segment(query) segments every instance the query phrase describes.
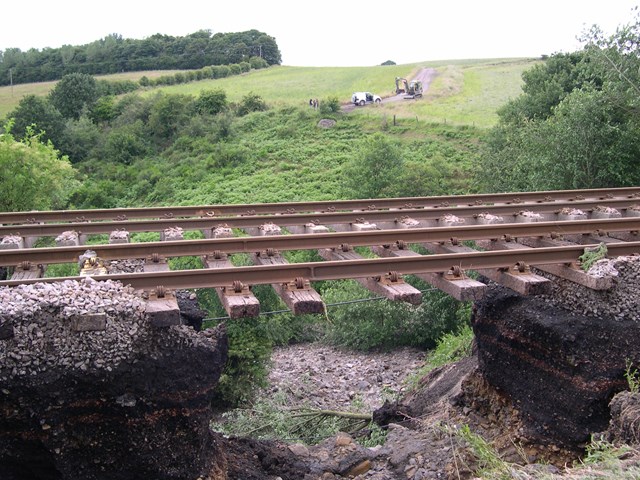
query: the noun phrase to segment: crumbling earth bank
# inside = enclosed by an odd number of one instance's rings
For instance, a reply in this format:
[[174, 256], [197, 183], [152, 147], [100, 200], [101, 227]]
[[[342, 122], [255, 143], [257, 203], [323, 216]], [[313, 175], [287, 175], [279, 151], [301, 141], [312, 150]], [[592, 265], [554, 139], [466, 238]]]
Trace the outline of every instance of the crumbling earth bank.
[[50, 479], [185, 479], [198, 477], [223, 478], [226, 467], [219, 442], [209, 429], [212, 394], [227, 357], [227, 340], [224, 328], [197, 333], [190, 327], [153, 328], [145, 317], [145, 302], [134, 291], [112, 282], [96, 282], [88, 279], [84, 282], [65, 282], [55, 285], [40, 284], [0, 290], [0, 477], [4, 480]]

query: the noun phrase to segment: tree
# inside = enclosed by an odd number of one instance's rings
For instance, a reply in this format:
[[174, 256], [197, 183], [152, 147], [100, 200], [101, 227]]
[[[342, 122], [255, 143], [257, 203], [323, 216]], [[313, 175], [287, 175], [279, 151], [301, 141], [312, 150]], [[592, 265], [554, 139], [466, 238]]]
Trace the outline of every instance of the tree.
[[523, 94], [503, 107], [499, 112], [499, 122], [489, 135], [478, 178], [485, 190], [504, 191], [616, 187], [636, 184], [640, 179], [637, 163], [640, 156], [639, 120], [640, 106], [640, 22], [637, 14], [635, 21], [618, 29], [614, 35], [606, 38], [596, 26], [582, 38], [586, 45], [582, 51], [551, 56], [546, 61], [523, 74]]
[[188, 108], [193, 99], [188, 95], [159, 93], [153, 98], [148, 121], [147, 126], [150, 132], [157, 141], [161, 144], [167, 144], [174, 139], [179, 127], [187, 123], [189, 119], [189, 113]]
[[220, 89], [215, 90], [202, 90], [195, 102], [195, 109], [197, 113], [214, 115], [226, 110], [227, 106], [226, 94], [224, 90]]
[[91, 109], [98, 98], [98, 90], [96, 81], [91, 75], [79, 73], [72, 73], [64, 76], [56, 85], [49, 94], [49, 100], [62, 114], [66, 118], [78, 119], [82, 113], [84, 108]]
[[364, 141], [359, 153], [354, 159], [345, 166], [343, 173], [343, 196], [350, 198], [377, 198], [395, 196], [400, 189], [400, 180], [403, 170], [403, 156], [399, 146], [381, 133], [377, 133]]
[[0, 134], [0, 188], [2, 192], [0, 199], [0, 211], [46, 210], [64, 208], [67, 200], [72, 192], [77, 187], [78, 183], [75, 179], [75, 172], [67, 157], [59, 155], [50, 142], [42, 142], [39, 135], [28, 129], [26, 137], [20, 142], [16, 141], [11, 134], [11, 125], [7, 124], [4, 130], [8, 133]]
[[253, 51], [252, 53], [261, 57], [270, 65], [279, 65], [282, 61], [281, 53], [274, 38], [265, 34], [263, 34], [257, 38], [254, 44], [258, 46], [258, 52]]
[[60, 112], [44, 97], [33, 95], [26, 95], [20, 101], [17, 107], [7, 116], [13, 119], [13, 126], [12, 131], [16, 137], [22, 138], [26, 135], [28, 128], [36, 132], [41, 133], [41, 140], [45, 142], [50, 140], [55, 145], [59, 147], [61, 139], [64, 133], [65, 125], [65, 120]]

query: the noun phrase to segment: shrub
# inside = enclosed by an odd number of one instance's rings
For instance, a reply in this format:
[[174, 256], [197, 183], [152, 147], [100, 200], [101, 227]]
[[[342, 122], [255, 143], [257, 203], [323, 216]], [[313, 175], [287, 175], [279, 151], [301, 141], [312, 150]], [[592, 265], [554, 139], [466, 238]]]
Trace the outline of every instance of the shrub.
[[335, 97], [330, 97], [320, 102], [320, 112], [323, 114], [330, 114], [339, 112], [341, 110], [341, 106], [338, 98], [334, 96]]
[[252, 92], [250, 92], [242, 98], [240, 103], [237, 108], [237, 115], [242, 116], [246, 115], [249, 113], [259, 111], [266, 111], [268, 108], [266, 102], [258, 95]]
[[226, 92], [220, 88], [215, 90], [202, 90], [199, 95], [194, 104], [196, 112], [203, 115], [204, 113], [214, 115], [223, 111], [227, 108]]
[[214, 395], [214, 404], [221, 406], [238, 406], [244, 404], [253, 398], [255, 392], [267, 385], [267, 363], [270, 358], [272, 350], [272, 343], [265, 333], [264, 326], [258, 318], [244, 318], [237, 320], [229, 320], [225, 322], [229, 341], [228, 360]]
[[249, 59], [249, 63], [250, 63], [252, 69], [258, 69], [267, 68], [269, 65], [266, 60], [262, 59], [264, 58], [254, 56]]
[[389, 349], [402, 346], [411, 346], [419, 348], [432, 348], [444, 333], [455, 331], [467, 322], [470, 314], [468, 306], [439, 291], [429, 290], [423, 293], [423, 301], [421, 305], [415, 306], [400, 302], [394, 302], [383, 299], [350, 303], [357, 299], [371, 298], [370, 292], [351, 280], [331, 283], [323, 292], [323, 296], [328, 304], [345, 303], [328, 308], [328, 316], [331, 322], [327, 325], [325, 340], [331, 344], [353, 348], [359, 350]]

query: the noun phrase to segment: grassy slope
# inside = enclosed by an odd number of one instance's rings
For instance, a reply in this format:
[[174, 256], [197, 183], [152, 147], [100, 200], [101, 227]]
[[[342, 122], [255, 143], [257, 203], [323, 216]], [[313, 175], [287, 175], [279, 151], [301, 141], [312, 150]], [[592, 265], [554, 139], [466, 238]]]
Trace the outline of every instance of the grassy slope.
[[[522, 71], [531, 66], [534, 59], [491, 59], [430, 62], [391, 66], [355, 67], [297, 67], [279, 66], [223, 79], [198, 81], [180, 85], [150, 89], [145, 95], [160, 90], [170, 93], [197, 95], [204, 89], [224, 89], [230, 102], [237, 102], [250, 92], [260, 95], [271, 106], [298, 105], [307, 105], [309, 98], [327, 99], [334, 96], [342, 103], [348, 103], [353, 91], [370, 90], [384, 97], [393, 95], [396, 75], [410, 79], [419, 68], [430, 67], [437, 69], [438, 75], [424, 99], [384, 105], [377, 109], [358, 109], [356, 114], [416, 117], [429, 122], [445, 122], [485, 127], [493, 125], [496, 119], [495, 108], [519, 93]], [[56, 82], [41, 83], [13, 86], [13, 96], [10, 87], [0, 87], [0, 117], [6, 116], [16, 105], [24, 94], [46, 95]], [[135, 80], [144, 75], [151, 77], [174, 73], [154, 71], [122, 74], [100, 77]]]

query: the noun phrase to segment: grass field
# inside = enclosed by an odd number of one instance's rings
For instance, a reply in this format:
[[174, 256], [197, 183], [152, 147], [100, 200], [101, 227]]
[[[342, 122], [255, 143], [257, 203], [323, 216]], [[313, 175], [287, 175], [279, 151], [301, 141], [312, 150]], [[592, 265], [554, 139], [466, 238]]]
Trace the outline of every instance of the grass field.
[[[143, 95], [149, 95], [160, 90], [170, 93], [177, 93], [197, 96], [202, 90], [221, 89], [225, 91], [230, 102], [237, 102], [250, 92], [260, 95], [269, 105], [278, 106], [308, 104], [309, 98], [327, 99], [335, 96], [341, 103], [348, 103], [353, 91], [371, 91], [385, 97], [394, 95], [396, 76], [411, 79], [420, 68], [429, 67], [436, 69], [438, 75], [422, 99], [384, 104], [379, 106], [355, 110], [356, 114], [392, 117], [408, 117], [430, 122], [491, 127], [497, 119], [496, 109], [507, 101], [520, 93], [522, 72], [535, 64], [535, 59], [482, 59], [429, 62], [389, 66], [357, 67], [301, 67], [277, 66], [223, 79], [205, 80], [172, 86], [154, 88], [143, 91]], [[10, 87], [0, 87], [0, 117], [4, 117], [17, 106], [21, 98], [26, 94], [46, 95], [56, 82], [44, 82]], [[117, 74], [99, 77], [104, 78], [137, 80], [144, 75], [150, 78], [176, 73], [174, 71], [151, 71]]]

